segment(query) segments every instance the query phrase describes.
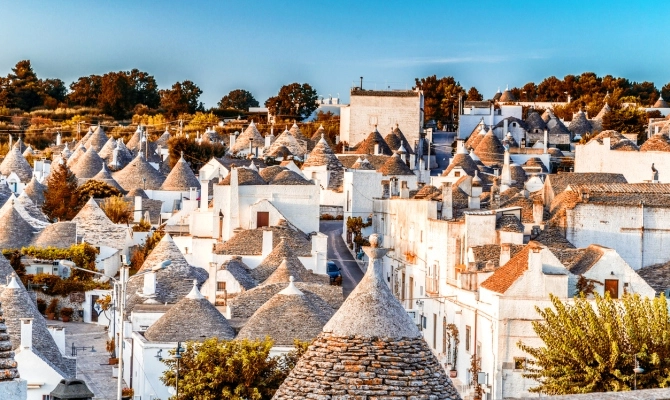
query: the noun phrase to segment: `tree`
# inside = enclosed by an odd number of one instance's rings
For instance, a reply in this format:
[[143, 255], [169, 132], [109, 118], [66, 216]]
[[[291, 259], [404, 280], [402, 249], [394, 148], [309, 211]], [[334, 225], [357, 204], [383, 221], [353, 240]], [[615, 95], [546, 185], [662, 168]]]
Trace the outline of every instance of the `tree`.
[[[179, 363], [179, 399], [220, 400], [270, 400], [306, 348], [305, 344], [297, 343], [297, 350], [292, 354], [281, 356], [269, 356], [273, 343], [270, 339], [252, 341], [247, 339], [227, 341], [211, 338], [201, 342], [190, 342], [185, 344], [185, 349]], [[167, 386], [174, 387], [176, 380], [176, 359], [166, 357], [163, 361], [168, 367], [161, 377], [161, 381]]]
[[68, 101], [73, 105], [88, 107], [95, 107], [98, 103], [98, 97], [100, 96], [102, 84], [102, 77], [97, 75], [91, 75], [87, 77], [81, 77], [70, 85], [70, 89], [71, 91], [68, 96]]
[[214, 157], [220, 158], [224, 156], [226, 152], [226, 146], [220, 143], [202, 142], [200, 143], [196, 142], [194, 137], [188, 138], [181, 136], [173, 136], [168, 141], [168, 150], [170, 155], [171, 167], [177, 162], [183, 153], [192, 170], [196, 173], [206, 163]]
[[535, 380], [540, 384], [529, 391], [552, 395], [631, 390], [634, 378], [635, 356], [644, 373], [637, 375], [637, 388], [665, 387], [670, 381], [670, 321], [665, 297], [642, 298], [638, 295], [627, 294], [620, 300], [611, 299], [608, 293], [604, 298], [596, 294], [593, 302], [582, 296], [576, 298], [573, 305], [561, 302], [556, 296], [551, 296], [552, 306], [544, 309], [536, 308], [542, 319], [533, 323], [534, 332], [545, 342], [543, 347], [531, 347], [519, 342], [519, 347], [534, 358], [527, 361], [525, 377]]
[[670, 101], [670, 82], [669, 82], [662, 87], [661, 91], [661, 95], [665, 101]]
[[466, 92], [454, 78], [450, 76], [438, 79], [435, 75], [425, 78], [415, 78], [417, 88], [423, 91], [424, 97], [424, 121], [434, 120], [443, 123], [448, 121], [454, 125], [458, 119], [458, 108], [459, 94], [466, 98]]
[[18, 62], [7, 77], [6, 85], [6, 89], [8, 93], [8, 108], [19, 108], [25, 111], [28, 111], [33, 108], [42, 105], [42, 98], [41, 94], [43, 93], [41, 83], [33, 69], [29, 60], [23, 60]]
[[107, 197], [101, 204], [101, 208], [110, 220], [115, 223], [128, 224], [133, 220], [133, 208], [130, 202], [124, 199], [121, 195]]
[[218, 107], [224, 109], [234, 109], [246, 111], [251, 107], [258, 107], [259, 103], [250, 92], [242, 89], [236, 89], [229, 92], [229, 94], [224, 96], [218, 103]]
[[611, 112], [607, 113], [603, 118], [602, 125], [604, 130], [615, 130], [621, 133], [637, 134], [640, 142], [642, 142], [646, 133], [645, 125], [648, 123], [647, 117], [645, 111], [637, 108], [638, 107], [621, 107], [617, 106], [612, 108]]
[[269, 98], [265, 103], [272, 115], [286, 119], [295, 119], [301, 121], [309, 117], [318, 107], [317, 103], [318, 97], [317, 92], [307, 83], [301, 84], [297, 83], [293, 83], [281, 87], [277, 96]]
[[110, 197], [115, 196], [121, 196], [122, 194], [118, 189], [109, 185], [104, 182], [96, 180], [91, 179], [78, 188], [78, 192], [80, 200], [80, 204], [85, 204], [90, 198], [94, 198], [101, 199]]
[[468, 91], [466, 97], [467, 101], [482, 101], [483, 97], [480, 93], [476, 88], [477, 87], [471, 87]]
[[64, 221], [71, 220], [78, 212], [81, 208], [80, 199], [77, 189], [78, 180], [65, 163], [56, 163], [49, 175], [44, 193], [45, 200], [43, 205], [42, 210], [49, 219], [53, 221], [57, 220]]
[[144, 262], [146, 258], [161, 240], [165, 234], [165, 231], [157, 230], [147, 237], [144, 244], [137, 247], [135, 249], [131, 255], [131, 270], [137, 271], [141, 267]]
[[161, 90], [160, 92], [160, 105], [170, 117], [175, 117], [182, 113], [194, 114], [197, 111], [203, 111], [204, 107], [202, 103], [198, 101], [202, 91], [197, 85], [190, 81], [187, 80], [182, 82], [176, 82], [171, 89]]

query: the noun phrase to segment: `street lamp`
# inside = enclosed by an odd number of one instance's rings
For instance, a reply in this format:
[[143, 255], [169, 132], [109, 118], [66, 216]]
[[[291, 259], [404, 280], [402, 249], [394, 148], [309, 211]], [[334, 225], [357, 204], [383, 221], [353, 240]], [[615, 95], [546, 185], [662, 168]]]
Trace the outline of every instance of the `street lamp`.
[[146, 274], [155, 272], [164, 269], [171, 264], [171, 260], [166, 260], [156, 264], [150, 270], [146, 270], [129, 277], [127, 276], [128, 264], [123, 263], [120, 272], [120, 276], [118, 280], [99, 272], [73, 266], [71, 268], [98, 275], [111, 279], [115, 284], [119, 284], [121, 288], [120, 299], [118, 299], [119, 306], [118, 307], [121, 320], [119, 335], [120, 339], [119, 352], [119, 363], [118, 361], [119, 374], [117, 386], [117, 400], [122, 400], [123, 378], [123, 351], [124, 329], [123, 317], [124, 311], [126, 292], [126, 285], [130, 280]]
[[[175, 350], [175, 354], [173, 358], [176, 360], [175, 381], [175, 390], [176, 398], [179, 399], [179, 388], [178, 384], [179, 374], [179, 364], [182, 357], [182, 353], [184, 353], [186, 349], [181, 346], [181, 342], [178, 342]], [[159, 361], [163, 361], [162, 352], [161, 348], [157, 353], [156, 357]]]
[[635, 355], [634, 358], [634, 364], [635, 366], [633, 370], [634, 372], [634, 390], [636, 390], [637, 374], [640, 374], [644, 372], [644, 369], [641, 368], [637, 359], [637, 355]]

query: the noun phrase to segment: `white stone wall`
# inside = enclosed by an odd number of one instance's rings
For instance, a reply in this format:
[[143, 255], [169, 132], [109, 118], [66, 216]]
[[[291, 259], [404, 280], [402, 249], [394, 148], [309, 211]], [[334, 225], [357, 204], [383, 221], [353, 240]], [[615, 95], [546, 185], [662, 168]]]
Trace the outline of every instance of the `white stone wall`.
[[171, 395], [168, 391], [168, 387], [163, 384], [160, 379], [167, 366], [156, 358], [158, 351], [162, 349], [162, 356], [166, 358], [170, 357], [169, 350], [175, 350], [177, 343], [166, 343], [148, 342], [141, 334], [134, 332], [133, 337], [135, 345], [133, 361], [133, 374], [132, 387], [135, 392], [135, 396], [141, 396], [142, 399], [168, 399]]
[[612, 151], [608, 145], [598, 143], [597, 141], [591, 141], [585, 145], [575, 145], [575, 157], [574, 172], [584, 173], [585, 172], [618, 173], [623, 174], [629, 183], [638, 183], [652, 180], [652, 172], [651, 168], [652, 162], [658, 171], [658, 177], [660, 182], [666, 183], [670, 182], [670, 152], [646, 151], [642, 152], [634, 151]]
[[423, 94], [419, 93], [415, 96], [408, 97], [382, 96], [371, 96], [351, 95], [349, 107], [342, 108], [340, 127], [340, 140], [348, 142], [350, 146], [354, 146], [363, 140], [373, 131], [376, 125], [379, 132], [385, 137], [397, 123], [400, 129], [411, 144], [419, 138], [419, 132], [423, 125]]
[[42, 385], [28, 390], [27, 395], [27, 400], [42, 400], [44, 395], [49, 395], [55, 388], [63, 377], [48, 364], [29, 349], [21, 349], [16, 352], [14, 359], [18, 364], [19, 373], [21, 378], [29, 383], [42, 383]]
[[664, 244], [670, 240], [670, 208], [653, 208], [638, 206], [609, 206], [586, 203], [580, 203], [572, 210], [567, 210], [566, 225], [566, 238], [577, 247], [586, 247], [592, 243], [596, 243], [616, 250], [619, 254], [632, 268], [636, 270], [649, 265], [670, 261], [670, 252]]

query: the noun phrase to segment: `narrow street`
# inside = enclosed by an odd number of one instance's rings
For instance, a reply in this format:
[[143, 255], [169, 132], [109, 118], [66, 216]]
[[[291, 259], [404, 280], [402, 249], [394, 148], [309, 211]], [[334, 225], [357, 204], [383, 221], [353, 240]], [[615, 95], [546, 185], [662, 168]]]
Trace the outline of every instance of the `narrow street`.
[[360, 281], [364, 274], [356, 261], [349, 251], [342, 237], [343, 225], [343, 221], [320, 221], [320, 231], [328, 236], [328, 252], [327, 256], [329, 260], [333, 260], [341, 268], [343, 292], [345, 299]]

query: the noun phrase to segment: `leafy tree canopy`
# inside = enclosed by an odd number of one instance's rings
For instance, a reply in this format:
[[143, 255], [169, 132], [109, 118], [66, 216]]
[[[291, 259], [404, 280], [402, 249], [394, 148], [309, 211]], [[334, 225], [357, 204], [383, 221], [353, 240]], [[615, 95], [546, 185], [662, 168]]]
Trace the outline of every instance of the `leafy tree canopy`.
[[56, 163], [48, 177], [44, 194], [45, 200], [41, 209], [49, 219], [53, 221], [57, 220], [68, 221], [72, 219], [78, 213], [82, 206], [77, 188], [77, 179], [66, 164]]
[[251, 92], [241, 89], [236, 89], [231, 91], [221, 99], [218, 103], [218, 107], [224, 109], [234, 109], [246, 111], [251, 107], [258, 107], [259, 103], [254, 97]]
[[537, 309], [542, 319], [532, 324], [535, 332], [544, 343], [543, 347], [531, 347], [519, 341], [518, 346], [533, 357], [528, 361], [524, 376], [535, 380], [540, 384], [529, 391], [551, 395], [632, 390], [634, 378], [635, 357], [645, 372], [637, 375], [637, 388], [666, 387], [670, 381], [670, 322], [665, 296], [650, 299], [628, 294], [619, 300], [610, 299], [609, 294], [602, 298], [596, 294], [593, 302], [582, 296], [575, 299], [573, 304], [566, 303], [551, 295], [553, 308]]
[[187, 113], [192, 114], [198, 111], [204, 111], [204, 105], [198, 100], [203, 91], [193, 82], [188, 80], [181, 82], [177, 82], [173, 84], [171, 89], [160, 90], [160, 105], [167, 115], [171, 117], [175, 117], [182, 113]]
[[318, 107], [317, 103], [318, 97], [316, 90], [312, 88], [309, 84], [292, 83], [292, 84], [282, 86], [277, 96], [269, 98], [265, 103], [272, 115], [284, 119], [295, 119], [301, 121], [309, 117]]
[[459, 94], [462, 95], [462, 100], [466, 99], [466, 92], [456, 80], [450, 76], [438, 79], [435, 74], [424, 78], [415, 78], [416, 88], [422, 90], [424, 95], [424, 121], [428, 121], [433, 120], [443, 122], [449, 121], [456, 124], [458, 118], [458, 106]]

